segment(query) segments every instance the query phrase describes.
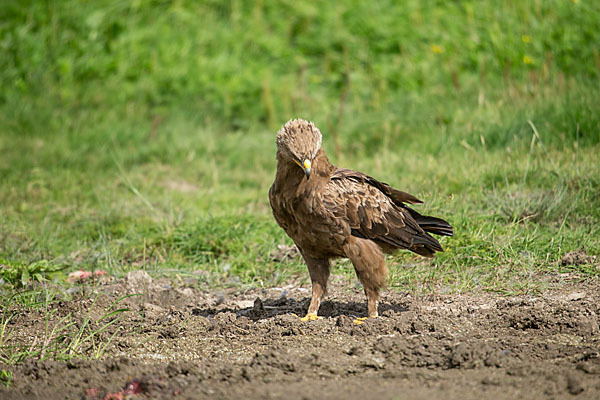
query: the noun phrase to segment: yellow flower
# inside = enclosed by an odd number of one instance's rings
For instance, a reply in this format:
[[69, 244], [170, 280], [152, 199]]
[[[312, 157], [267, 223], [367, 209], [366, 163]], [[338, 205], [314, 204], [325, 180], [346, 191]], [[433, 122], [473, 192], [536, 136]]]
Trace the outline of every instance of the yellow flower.
[[531, 37], [528, 35], [522, 35], [522, 41], [525, 43], [530, 43], [531, 41]]
[[526, 55], [524, 55], [523, 58], [523, 63], [528, 64], [534, 64], [534, 60], [530, 57]]
[[439, 54], [444, 52], [444, 48], [436, 44], [432, 44], [434, 45], [431, 45], [431, 49], [434, 53]]

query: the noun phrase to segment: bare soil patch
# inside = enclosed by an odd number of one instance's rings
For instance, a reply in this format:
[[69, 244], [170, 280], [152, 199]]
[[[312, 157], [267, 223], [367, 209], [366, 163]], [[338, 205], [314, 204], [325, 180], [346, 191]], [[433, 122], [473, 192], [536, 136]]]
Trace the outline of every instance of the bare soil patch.
[[[322, 320], [303, 322], [298, 318], [305, 312], [310, 294], [307, 287], [214, 291], [174, 287], [170, 282], [145, 282], [142, 295], [124, 299], [119, 306], [131, 309], [101, 335], [106, 340], [116, 329], [120, 329], [100, 360], [43, 361], [28, 360], [17, 366], [0, 365], [13, 373], [10, 388], [0, 388], [0, 398], [22, 399], [197, 398], [322, 398], [326, 399], [403, 398], [426, 399], [443, 397], [447, 399], [518, 398], [600, 398], [600, 284], [596, 282], [580, 283], [534, 296], [505, 296], [485, 294], [419, 296], [387, 290], [380, 307], [380, 317], [356, 326], [352, 319], [366, 314], [364, 295], [358, 287], [350, 288], [340, 279], [335, 280], [328, 299], [321, 307]], [[101, 291], [95, 305], [87, 295], [73, 301], [56, 303], [52, 324], [68, 313], [82, 317], [101, 318], [118, 297], [131, 292], [131, 282], [125, 280], [97, 287]], [[45, 325], [38, 311], [21, 311], [8, 325], [14, 333], [13, 342], [26, 344], [43, 336]]]

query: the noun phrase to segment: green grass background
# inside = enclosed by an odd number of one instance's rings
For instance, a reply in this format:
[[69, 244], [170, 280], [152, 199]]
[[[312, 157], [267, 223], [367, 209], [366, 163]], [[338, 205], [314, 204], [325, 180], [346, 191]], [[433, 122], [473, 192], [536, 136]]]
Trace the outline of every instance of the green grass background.
[[[346, 2], [141, 0], [53, 1], [0, 1], [0, 255], [5, 270], [52, 265], [70, 270], [103, 268], [116, 275], [142, 267], [154, 275], [190, 273], [211, 285], [275, 285], [306, 273], [301, 261], [275, 262], [271, 256], [277, 245], [291, 243], [272, 218], [266, 195], [275, 173], [275, 132], [288, 118], [301, 117], [314, 121], [324, 134], [324, 147], [334, 164], [363, 171], [425, 200], [419, 211], [445, 217], [455, 226], [455, 237], [442, 240], [447, 251], [431, 261], [404, 252], [389, 258], [392, 286], [405, 290], [529, 292], [567, 278], [588, 279], [599, 275], [598, 265], [563, 266], [558, 262], [566, 252], [584, 248], [588, 254], [600, 254], [600, 2], [583, 0], [457, 1], [350, 1]], [[342, 261], [335, 271], [352, 276], [352, 268]], [[5, 272], [5, 284], [19, 284], [20, 280]]]

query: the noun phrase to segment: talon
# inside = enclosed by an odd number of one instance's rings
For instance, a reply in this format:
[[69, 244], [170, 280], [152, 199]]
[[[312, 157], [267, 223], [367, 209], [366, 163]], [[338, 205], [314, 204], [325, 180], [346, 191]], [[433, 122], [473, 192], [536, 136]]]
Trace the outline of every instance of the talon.
[[323, 319], [323, 317], [321, 316], [319, 316], [313, 313], [308, 313], [303, 317], [302, 316], [301, 321], [313, 321]]
[[372, 318], [377, 318], [377, 316], [372, 316], [370, 317], [364, 317], [356, 318], [353, 322], [354, 324], [359, 325], [364, 323], [367, 319]]

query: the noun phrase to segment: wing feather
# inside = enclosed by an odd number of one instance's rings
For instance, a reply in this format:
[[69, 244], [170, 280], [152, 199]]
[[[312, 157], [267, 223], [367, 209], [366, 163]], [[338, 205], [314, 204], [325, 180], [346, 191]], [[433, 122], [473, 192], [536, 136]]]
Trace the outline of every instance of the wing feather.
[[429, 257], [436, 251], [444, 251], [438, 241], [430, 235], [426, 231], [415, 218], [420, 219], [426, 226], [431, 226], [439, 231], [451, 234], [451, 226], [444, 221], [437, 218], [430, 220], [407, 207], [404, 203], [422, 203], [419, 199], [405, 192], [400, 191], [359, 172], [345, 169], [338, 169], [333, 175], [323, 194], [323, 202], [325, 206], [332, 215], [343, 220], [350, 225], [352, 235], [363, 238], [367, 238], [393, 249], [404, 248]]

